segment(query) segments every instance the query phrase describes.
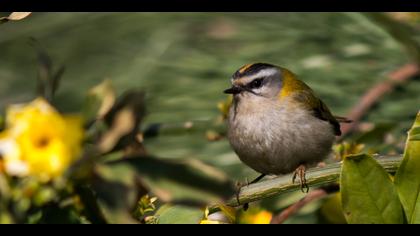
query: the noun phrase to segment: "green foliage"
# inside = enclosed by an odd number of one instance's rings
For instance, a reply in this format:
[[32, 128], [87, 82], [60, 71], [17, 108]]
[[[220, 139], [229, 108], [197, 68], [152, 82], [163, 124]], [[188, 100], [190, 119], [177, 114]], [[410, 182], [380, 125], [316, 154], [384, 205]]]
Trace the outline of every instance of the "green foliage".
[[157, 223], [162, 224], [198, 224], [204, 216], [204, 210], [186, 206], [178, 206], [166, 205], [162, 207], [161, 207], [157, 213], [156, 212], [156, 216], [158, 219]]
[[2, 116], [4, 115], [0, 115], [0, 131], [4, 129], [5, 121], [4, 117]]
[[[75, 18], [73, 14], [51, 14], [37, 14], [19, 24], [1, 24], [0, 48], [2, 48], [0, 69], [2, 98], [0, 105], [5, 107], [13, 99], [26, 99], [35, 82], [31, 60], [20, 38], [34, 35], [69, 68], [63, 81], [64, 67], [54, 62], [43, 46], [35, 40], [31, 41], [38, 59], [37, 94], [52, 102], [61, 111], [80, 111], [85, 119], [86, 137], [82, 158], [69, 169], [66, 175], [47, 183], [41, 183], [32, 178], [13, 178], [3, 173], [0, 159], [0, 223], [199, 223], [203, 218], [212, 221], [205, 210], [206, 205], [216, 204], [225, 215], [226, 223], [241, 222], [234, 208], [223, 205], [227, 199], [234, 195], [233, 179], [255, 174], [241, 165], [224, 138], [226, 128], [223, 124], [231, 98], [217, 105], [221, 114], [217, 114], [216, 101], [225, 100], [221, 92], [228, 84], [229, 75], [243, 63], [262, 60], [286, 66], [295, 71], [322, 96], [337, 114], [344, 113], [368, 87], [379, 80], [380, 75], [401, 64], [406, 57], [394, 44], [399, 41], [413, 58], [418, 59], [419, 51], [416, 41], [418, 32], [391, 21], [382, 14], [338, 14], [303, 14], [281, 13], [205, 14], [201, 13], [181, 14], [84, 14]], [[413, 106], [418, 104], [418, 82], [414, 81], [408, 88], [401, 88], [372, 111], [367, 120], [375, 120], [373, 128], [351, 138], [337, 148], [340, 157], [344, 157], [341, 180], [343, 209], [348, 223], [419, 223], [420, 160], [420, 118], [409, 132], [403, 161], [396, 175], [394, 184], [391, 177], [368, 155], [348, 155], [362, 152], [375, 153], [391, 153], [397, 150], [398, 140], [385, 141], [391, 132], [405, 129], [405, 124], [398, 124], [398, 120], [407, 120]], [[318, 222], [316, 214], [319, 209], [329, 222], [342, 223], [343, 217], [337, 193], [331, 201], [317, 202], [289, 222]], [[273, 212], [278, 212], [304, 196], [283, 194], [272, 198], [283, 204], [267, 204], [271, 208], [260, 208], [255, 204], [249, 213], [253, 216], [246, 222], [269, 222]], [[25, 18], [28, 13], [14, 13], [0, 19], [0, 24]], [[366, 27], [368, 18], [379, 23], [370, 28]], [[100, 78], [112, 77], [90, 89]], [[56, 92], [61, 85], [64, 89], [61, 94]], [[0, 115], [0, 131], [4, 122]], [[140, 84], [148, 94], [137, 88]], [[139, 22], [135, 26], [127, 22]], [[61, 28], [72, 29], [64, 32]]]
[[136, 223], [137, 221], [132, 213], [134, 210], [139, 196], [139, 191], [135, 181], [135, 173], [120, 166], [114, 168], [104, 165], [97, 165], [94, 172], [94, 176], [90, 181], [92, 190], [95, 194], [98, 205], [100, 210], [99, 214], [103, 212], [104, 219], [109, 223]]
[[44, 48], [40, 44], [35, 38], [31, 38], [31, 42], [33, 46], [37, 52], [37, 57], [39, 65], [38, 68], [38, 85], [37, 92], [39, 96], [42, 96], [51, 102], [55, 94], [59, 87], [61, 79], [65, 71], [65, 66], [60, 66], [56, 69], [54, 64], [51, 58]]
[[346, 157], [343, 162], [341, 178], [340, 182], [341, 186], [342, 201], [344, 213], [346, 218], [349, 223], [363, 223], [367, 224], [372, 223], [380, 224], [403, 223], [403, 216], [400, 202], [396, 191], [389, 175], [372, 157], [363, 154], [361, 155], [351, 155]]
[[407, 220], [407, 222], [415, 224], [420, 224], [420, 152], [420, 142], [418, 138], [420, 131], [420, 113], [418, 113], [416, 120], [408, 133], [404, 155], [404, 158], [396, 174], [395, 179], [395, 184], [397, 188], [400, 199], [404, 209]]
[[106, 80], [91, 89], [86, 97], [83, 108], [84, 108], [83, 113], [85, 120], [93, 122], [97, 119], [101, 119], [110, 111], [112, 107], [115, 103], [116, 97], [115, 90], [110, 80]]
[[413, 224], [420, 223], [419, 206], [420, 208], [420, 171], [420, 144], [417, 137], [420, 133], [420, 112], [408, 134], [404, 154], [404, 158], [397, 171], [393, 182], [387, 172], [370, 156], [365, 154], [353, 155], [347, 156], [343, 162], [341, 178], [341, 190], [344, 215], [349, 223], [408, 223]]
[[420, 46], [417, 41], [413, 37], [414, 29], [408, 25], [401, 22], [396, 21], [389, 17], [384, 14], [372, 13], [364, 13], [366, 16], [383, 29], [395, 40], [400, 43], [402, 47], [404, 47], [408, 54], [412, 57], [413, 61], [420, 62]]
[[320, 214], [321, 212], [322, 216], [327, 223], [338, 224], [343, 224], [347, 223], [347, 222], [343, 213], [341, 202], [341, 193], [339, 192], [329, 196], [322, 205], [320, 209]]
[[141, 197], [137, 204], [137, 208], [135, 210], [134, 214], [137, 219], [143, 220], [146, 222], [150, 221], [150, 218], [154, 218], [153, 215], [156, 209], [156, 205], [155, 202], [159, 199], [156, 197], [151, 197], [148, 195], [143, 195], [145, 196]]
[[128, 158], [110, 163], [111, 166], [133, 166], [143, 179], [145, 183], [152, 193], [168, 201], [185, 203], [190, 202], [203, 205], [213, 202], [216, 202], [225, 200], [232, 196], [235, 192], [234, 186], [227, 176], [218, 170], [197, 160], [178, 160], [176, 161], [164, 160], [153, 157], [139, 157], [135, 158]]
[[[205, 205], [215, 202], [221, 202], [233, 196], [235, 190], [232, 181], [222, 171], [196, 160], [168, 160], [149, 155], [143, 144], [142, 124], [145, 114], [146, 106], [143, 91], [134, 89], [125, 92], [121, 96], [117, 96], [110, 81], [105, 81], [90, 91], [81, 110], [85, 122], [86, 138], [82, 157], [68, 169], [64, 176], [57, 177], [45, 184], [33, 176], [27, 176], [20, 178], [13, 178], [3, 171], [2, 163], [0, 158], [0, 222], [5, 223], [93, 223], [97, 224], [112, 223], [169, 223], [173, 222], [186, 223], [199, 223], [203, 217]], [[38, 80], [38, 88], [42, 88], [40, 95], [51, 101], [58, 87], [58, 80], [63, 72], [51, 73], [52, 60], [46, 51], [41, 50], [40, 54], [41, 62], [40, 67], [43, 72]]]

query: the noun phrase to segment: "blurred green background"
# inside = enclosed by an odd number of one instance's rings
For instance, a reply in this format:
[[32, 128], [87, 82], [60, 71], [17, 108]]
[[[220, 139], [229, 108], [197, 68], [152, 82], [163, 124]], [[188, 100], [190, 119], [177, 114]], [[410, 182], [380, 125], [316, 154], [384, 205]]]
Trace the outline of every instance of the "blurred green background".
[[[226, 99], [222, 91], [229, 86], [230, 76], [244, 64], [252, 62], [267, 62], [288, 68], [309, 84], [336, 115], [345, 115], [365, 91], [377, 82], [383, 80], [388, 73], [406, 63], [409, 59], [402, 47], [383, 30], [358, 13], [34, 13], [26, 19], [2, 25], [0, 35], [0, 108], [4, 108], [7, 104], [28, 101], [35, 95], [37, 68], [36, 52], [29, 44], [29, 37], [37, 39], [47, 50], [56, 64], [64, 64], [66, 68], [61, 87], [55, 101], [63, 111], [78, 111], [88, 90], [106, 78], [111, 79], [119, 93], [131, 88], [143, 88], [147, 93], [148, 115], [144, 125], [158, 122], [175, 123], [193, 120], [211, 120], [218, 116], [217, 103]], [[202, 132], [173, 135], [168, 135], [146, 140], [146, 146], [151, 153], [167, 158], [196, 158], [219, 167], [235, 179], [241, 180], [257, 176], [255, 172], [241, 164], [225, 139], [210, 143]], [[392, 122], [397, 124], [393, 134], [404, 136], [419, 108], [420, 100], [420, 80], [412, 80], [407, 84], [388, 95], [364, 118], [370, 122]]]

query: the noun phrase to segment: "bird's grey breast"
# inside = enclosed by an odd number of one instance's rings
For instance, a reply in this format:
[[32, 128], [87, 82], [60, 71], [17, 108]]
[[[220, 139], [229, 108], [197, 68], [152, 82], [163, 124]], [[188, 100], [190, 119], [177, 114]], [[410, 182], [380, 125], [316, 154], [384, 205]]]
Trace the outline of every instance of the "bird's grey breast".
[[314, 162], [322, 160], [328, 153], [331, 147], [334, 137], [330, 124], [315, 117], [307, 111], [299, 109], [291, 111], [286, 104], [282, 104], [276, 101], [259, 101], [255, 99], [255, 101], [246, 103], [240, 102], [231, 107], [228, 124], [228, 134], [229, 140], [233, 148], [243, 162], [260, 173], [273, 174], [282, 174], [291, 172], [302, 162]]

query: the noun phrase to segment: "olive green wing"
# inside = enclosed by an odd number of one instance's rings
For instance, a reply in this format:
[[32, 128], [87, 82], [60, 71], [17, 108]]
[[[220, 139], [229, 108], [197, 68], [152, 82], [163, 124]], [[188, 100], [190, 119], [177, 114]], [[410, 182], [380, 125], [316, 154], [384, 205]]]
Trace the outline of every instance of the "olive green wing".
[[319, 104], [319, 106], [313, 108], [315, 116], [321, 119], [329, 122], [333, 126], [336, 137], [341, 135], [341, 131], [339, 122], [337, 120], [331, 113], [327, 106], [319, 99], [318, 98]]
[[319, 98], [315, 96], [314, 92], [310, 89], [307, 89], [303, 90], [298, 91], [300, 92], [295, 93], [295, 98], [298, 103], [299, 101], [301, 105], [306, 107], [308, 109], [312, 110], [314, 116], [322, 120], [328, 121], [333, 127], [335, 135], [340, 137], [341, 133], [340, 125], [336, 118], [333, 116], [328, 108]]

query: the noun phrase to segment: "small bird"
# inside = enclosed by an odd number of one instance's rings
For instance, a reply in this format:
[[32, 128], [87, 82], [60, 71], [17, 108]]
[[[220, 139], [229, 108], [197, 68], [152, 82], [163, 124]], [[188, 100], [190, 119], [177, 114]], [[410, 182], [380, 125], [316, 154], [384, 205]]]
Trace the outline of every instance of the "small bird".
[[305, 187], [307, 193], [309, 189], [306, 183], [305, 172], [307, 167], [318, 163], [324, 160], [330, 152], [336, 136], [342, 135], [339, 122], [351, 122], [345, 118], [333, 116], [328, 108], [315, 94], [313, 90], [290, 71], [281, 67], [265, 63], [255, 63], [245, 65], [235, 72], [231, 79], [232, 87], [223, 92], [233, 95], [233, 102], [229, 110], [228, 121], [228, 138], [231, 145], [242, 162], [261, 174], [258, 178], [250, 183], [255, 183], [267, 175], [280, 175], [294, 172], [292, 183], [299, 176], [302, 192]]

